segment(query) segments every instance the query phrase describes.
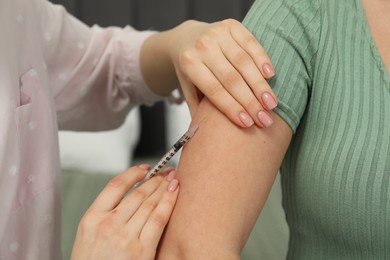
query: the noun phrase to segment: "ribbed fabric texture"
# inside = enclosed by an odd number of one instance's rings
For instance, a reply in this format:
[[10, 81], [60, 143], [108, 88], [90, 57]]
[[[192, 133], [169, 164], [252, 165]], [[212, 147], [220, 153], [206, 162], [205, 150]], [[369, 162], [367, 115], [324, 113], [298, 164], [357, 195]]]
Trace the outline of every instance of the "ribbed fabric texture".
[[360, 0], [259, 0], [253, 5], [244, 22], [268, 52], [275, 67], [276, 75], [270, 82], [280, 102], [276, 111], [291, 127], [294, 133], [293, 139], [281, 168], [283, 191], [283, 203], [291, 233], [288, 259], [390, 259], [390, 94], [390, 77], [376, 48], [366, 21], [364, 12]]

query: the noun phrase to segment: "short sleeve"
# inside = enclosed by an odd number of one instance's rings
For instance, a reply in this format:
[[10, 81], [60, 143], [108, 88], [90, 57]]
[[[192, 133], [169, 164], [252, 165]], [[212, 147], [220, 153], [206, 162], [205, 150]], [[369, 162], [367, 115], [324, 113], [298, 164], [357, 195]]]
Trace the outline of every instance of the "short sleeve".
[[265, 49], [270, 57], [276, 72], [275, 77], [269, 82], [279, 101], [278, 107], [274, 110], [289, 124], [294, 134], [305, 111], [306, 106], [309, 102], [312, 82], [313, 66], [319, 40], [320, 31], [320, 9], [317, 1], [309, 0], [256, 0], [244, 20], [243, 23], [254, 35]]

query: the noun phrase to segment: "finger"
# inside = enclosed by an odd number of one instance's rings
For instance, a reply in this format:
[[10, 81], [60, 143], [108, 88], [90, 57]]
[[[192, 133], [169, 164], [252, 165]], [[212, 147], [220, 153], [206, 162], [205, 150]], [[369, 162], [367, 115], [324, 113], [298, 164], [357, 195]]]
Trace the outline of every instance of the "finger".
[[127, 222], [126, 227], [131, 234], [139, 236], [141, 231], [148, 219], [150, 215], [156, 208], [163, 195], [169, 184], [169, 182], [164, 179], [160, 179], [159, 187], [145, 200], [142, 203], [137, 210]]
[[[186, 70], [191, 71], [188, 77], [188, 79], [193, 85], [197, 86], [208, 99], [223, 113], [234, 123], [239, 126], [244, 128], [249, 127], [254, 123], [250, 115], [247, 114], [245, 110], [227, 91], [221, 84], [212, 72], [203, 63], [199, 62], [194, 62], [186, 66]], [[253, 92], [249, 94], [253, 96]], [[250, 92], [249, 88], [246, 90]], [[183, 89], [183, 91], [186, 96], [186, 91], [185, 93]], [[258, 103], [260, 107], [260, 103], [258, 102]]]
[[151, 214], [148, 220], [144, 226], [141, 232], [140, 237], [141, 242], [146, 241], [152, 248], [156, 248], [162, 235], [164, 229], [168, 222], [174, 208], [175, 203], [176, 203], [179, 192], [178, 182], [175, 178], [170, 184], [170, 187], [172, 187], [172, 191], [165, 191], [161, 200], [155, 210]]
[[[241, 46], [237, 43], [233, 36], [229, 37], [218, 37], [225, 40], [218, 42], [225, 58], [214, 56], [219, 54], [213, 51], [214, 57], [211, 55], [205, 56], [205, 63], [231, 95], [238, 101], [251, 116], [258, 126], [265, 127], [272, 125], [272, 119], [269, 114], [265, 111], [274, 109], [277, 105], [277, 99], [267, 82], [261, 74], [255, 62], [256, 59], [253, 58], [241, 47], [244, 46], [250, 50], [258, 48], [254, 53], [259, 53], [265, 57], [264, 60], [269, 63], [269, 58], [262, 47], [242, 24], [234, 20], [228, 19], [221, 24], [227, 24], [227, 28], [234, 32], [237, 31], [239, 40], [246, 39], [250, 39]], [[255, 95], [248, 94], [248, 86]], [[223, 63], [224, 58], [228, 60]], [[260, 103], [261, 109], [258, 108]], [[220, 62], [215, 62], [217, 60]]]
[[275, 109], [277, 102], [270, 87], [259, 71], [250, 57], [233, 41], [228, 41], [228, 40], [221, 44], [226, 45], [221, 49], [228, 48], [231, 50], [226, 53], [226, 58], [230, 60], [225, 63], [221, 62], [216, 67], [212, 61], [209, 66], [215, 66], [210, 68], [229, 93], [238, 101], [251, 116], [255, 122], [260, 127], [267, 127], [272, 124], [272, 120], [268, 113], [264, 111]]
[[[220, 80], [228, 79], [234, 76], [233, 71], [231, 70], [236, 70], [238, 74], [242, 76], [244, 83], [240, 81], [236, 84], [244, 84], [245, 87], [249, 86], [257, 100], [261, 103], [263, 110], [271, 110], [275, 108], [277, 104], [276, 98], [271, 88], [266, 80], [260, 72], [253, 58], [243, 49], [237, 43], [233, 38], [228, 38], [226, 41], [220, 41], [221, 49], [228, 62], [232, 65], [233, 68], [226, 68], [226, 73], [233, 75], [231, 76], [226, 76]], [[253, 101], [251, 100], [247, 100], [246, 103], [241, 103], [247, 111], [252, 108], [248, 107]], [[264, 92], [268, 92], [268, 96], [264, 96]], [[222, 83], [224, 85], [227, 83], [223, 80]], [[247, 97], [253, 98], [251, 95]], [[213, 63], [210, 64], [212, 67]], [[271, 99], [266, 99], [268, 97]]]
[[249, 54], [261, 72], [263, 76], [267, 79], [269, 79], [273, 77], [275, 73], [271, 60], [264, 49], [258, 41], [251, 32], [250, 33], [246, 27], [241, 23], [235, 20], [229, 19], [223, 22], [231, 23], [230, 29], [231, 35], [240, 46], [244, 50]]
[[91, 210], [104, 211], [109, 211], [116, 207], [121, 200], [122, 200], [125, 195], [136, 183], [144, 178], [146, 174], [147, 170], [141, 166], [133, 166], [123, 173], [116, 176], [108, 182], [106, 186], [98, 196], [91, 206]]
[[[272, 78], [275, 74], [274, 68], [270, 59], [268, 55], [264, 49], [258, 41], [242, 24], [237, 21], [236, 20], [231, 28], [231, 33], [233, 38], [241, 48], [247, 52], [261, 72], [264, 78], [268, 79]], [[270, 89], [269, 85], [260, 79], [259, 83], [261, 96], [262, 105], [266, 107], [270, 110], [277, 105], [278, 100], [275, 94]], [[243, 77], [248, 81], [250, 85], [256, 86], [256, 81], [250, 81], [248, 76]], [[259, 97], [259, 92], [255, 92], [257, 97]], [[267, 91], [268, 93], [263, 94]], [[271, 96], [268, 95], [271, 94]]]
[[[269, 126], [269, 123], [259, 116], [259, 112], [269, 110], [258, 100], [261, 100], [260, 96], [262, 95], [261, 90], [258, 85], [253, 83], [248, 85], [246, 81], [243, 79], [242, 74], [264, 83], [268, 87], [267, 90], [270, 90], [270, 88], [249, 56], [233, 41], [230, 41], [231, 52], [235, 50], [239, 50], [240, 54], [239, 60], [235, 66], [240, 67], [238, 72], [231, 62], [227, 60], [223, 53], [214, 52], [205, 59], [205, 63], [214, 74], [214, 75], [227, 91], [249, 114], [256, 124], [261, 127]], [[258, 92], [259, 98], [256, 97], [254, 91]], [[273, 100], [269, 93], [268, 97]], [[226, 102], [224, 99], [222, 102]]]
[[158, 174], [149, 180], [139, 187], [135, 189], [122, 200], [112, 212], [115, 216], [118, 222], [125, 223], [133, 216], [145, 201], [149, 199], [149, 198], [159, 187], [163, 181], [166, 177], [160, 174]]

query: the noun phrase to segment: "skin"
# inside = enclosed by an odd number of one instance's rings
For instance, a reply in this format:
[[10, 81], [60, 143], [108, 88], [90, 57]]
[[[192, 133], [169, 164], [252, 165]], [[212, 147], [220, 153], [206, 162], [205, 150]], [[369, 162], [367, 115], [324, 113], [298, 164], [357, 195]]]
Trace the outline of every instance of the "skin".
[[[254, 123], [260, 127], [268, 126], [260, 121], [258, 115], [261, 110], [268, 115], [267, 111], [272, 109], [277, 105], [277, 100], [270, 87], [265, 79], [272, 77], [274, 73], [265, 68], [272, 66], [269, 58], [262, 47], [242, 24], [231, 19], [211, 24], [195, 21], [188, 21], [170, 30], [153, 35], [146, 40], [141, 51], [141, 68], [145, 80], [153, 91], [161, 95], [167, 95], [180, 84], [188, 105], [192, 114], [195, 113], [203, 94], [235, 124], [241, 127], [246, 128]], [[252, 124], [244, 124], [240, 117], [244, 113], [252, 120]]]
[[[274, 125], [268, 129], [251, 128], [242, 130], [227, 119], [206, 97], [201, 103], [192, 106], [193, 124], [201, 124], [201, 128], [182, 152], [179, 168], [182, 191], [163, 238], [159, 246], [158, 259], [237, 259], [266, 200], [292, 135], [291, 130], [279, 116], [271, 112]], [[142, 205], [152, 198], [154, 206], [145, 211], [147, 216], [156, 216], [154, 210], [163, 214], [158, 217], [159, 221], [149, 221], [155, 217], [145, 218], [143, 214], [129, 213], [133, 216], [128, 222], [128, 227], [122, 226], [126, 221], [115, 223], [112, 218], [121, 215], [126, 220], [130, 217], [125, 214], [117, 214], [118, 210], [124, 212], [120, 201], [128, 189], [144, 176], [146, 170], [138, 171], [132, 177], [121, 175], [113, 180], [96, 200], [81, 221], [73, 253], [72, 259], [96, 259], [110, 257], [101, 253], [116, 252], [123, 258], [153, 259], [158, 240], [176, 201], [177, 191], [167, 195], [163, 191], [168, 184], [160, 176], [147, 183], [146, 192], [140, 201], [139, 192], [130, 194], [129, 199], [121, 200], [131, 204]], [[390, 1], [373, 1], [363, 0], [362, 2], [375, 44], [390, 75], [390, 38], [390, 18], [386, 15], [390, 10]], [[148, 251], [142, 234], [144, 229], [149, 230], [148, 245], [152, 244], [153, 251]], [[122, 230], [135, 229], [130, 225], [135, 223], [146, 223], [143, 228], [138, 225], [137, 232], [128, 232], [125, 237]], [[149, 85], [157, 86], [156, 93], [164, 94], [170, 92], [160, 92], [158, 82], [149, 81]], [[171, 73], [162, 71], [163, 76]], [[173, 77], [169, 79], [174, 83], [176, 79]], [[253, 204], [253, 197], [259, 203]], [[139, 212], [146, 207], [138, 207]], [[161, 204], [155, 204], [159, 200]]]
[[[257, 117], [258, 112], [273, 109], [276, 105], [276, 99], [264, 77], [270, 78], [274, 73], [268, 56], [250, 33], [239, 23], [232, 19], [212, 24], [190, 21], [184, 23], [171, 30], [155, 34], [147, 39], [141, 48], [140, 64], [143, 75], [151, 90], [160, 95], [168, 95], [176, 86], [180, 85], [192, 113], [196, 114], [203, 94], [225, 115], [219, 114], [237, 129], [249, 127], [238, 115], [246, 111], [252, 115], [246, 118], [253, 118], [251, 125], [255, 123], [261, 127], [267, 126]], [[72, 260], [83, 259], [106, 259], [114, 257], [116, 259], [154, 259], [158, 243], [175, 204], [178, 193], [178, 180], [172, 177], [172, 169], [168, 169], [125, 196], [135, 183], [143, 178], [149, 167], [143, 166], [132, 168], [111, 180], [85, 214], [80, 222], [72, 254]], [[164, 178], [170, 172], [169, 176]]]
[[164, 171], [158, 176], [145, 183], [126, 196], [126, 193], [139, 181], [145, 176], [150, 167], [145, 165], [131, 167], [125, 172], [113, 178], [107, 185], [84, 215], [79, 225], [72, 253], [71, 259], [76, 260], [80, 259], [85, 260], [112, 259], [132, 259], [149, 260], [154, 259], [156, 248], [164, 228], [167, 223], [177, 198], [178, 194], [178, 181], [174, 177], [175, 172], [170, 168]]
[[390, 19], [390, 15], [389, 17], [390, 9], [390, 0], [380, 0], [374, 1], [366, 0], [362, 0], [363, 7], [365, 11], [367, 20], [375, 43], [378, 50], [387, 69], [389, 76], [390, 74]]
[[[205, 98], [201, 103], [193, 119], [193, 124], [201, 123], [197, 132], [182, 152], [178, 172], [178, 178], [181, 184], [181, 192], [162, 241], [159, 250], [158, 259], [239, 259], [240, 253], [267, 198], [291, 138], [292, 132], [288, 125], [276, 114], [272, 114], [275, 123], [270, 127], [263, 129], [254, 127], [247, 129], [240, 129], [229, 120]], [[256, 203], [253, 202], [256, 197]]]
[[[181, 183], [181, 193], [178, 199], [176, 206], [159, 247], [158, 259], [239, 259], [241, 251], [266, 200], [292, 136], [291, 130], [279, 116], [271, 112], [274, 124], [266, 129], [252, 128], [241, 130], [230, 122], [206, 99], [200, 105], [193, 119], [193, 124], [203, 120], [197, 134], [193, 138], [186, 146], [182, 154], [178, 171], [178, 177]], [[390, 12], [390, 1], [386, 0], [376, 1], [362, 0], [371, 31], [378, 50], [390, 75], [390, 16], [386, 15]]]

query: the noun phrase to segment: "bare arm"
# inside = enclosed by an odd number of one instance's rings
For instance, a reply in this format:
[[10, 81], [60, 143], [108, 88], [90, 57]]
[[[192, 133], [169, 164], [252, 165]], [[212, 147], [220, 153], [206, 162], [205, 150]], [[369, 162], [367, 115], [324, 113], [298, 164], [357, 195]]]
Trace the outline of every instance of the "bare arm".
[[178, 169], [178, 175], [181, 185], [181, 191], [177, 203], [163, 239], [160, 243], [159, 259], [238, 259], [241, 251], [267, 198], [284, 155], [291, 139], [291, 129], [281, 118], [274, 113], [272, 115], [274, 123], [270, 128], [264, 129], [253, 127], [246, 129], [240, 129], [220, 113], [208, 100], [204, 98], [193, 119], [193, 124], [202, 121], [199, 130], [183, 151]]

